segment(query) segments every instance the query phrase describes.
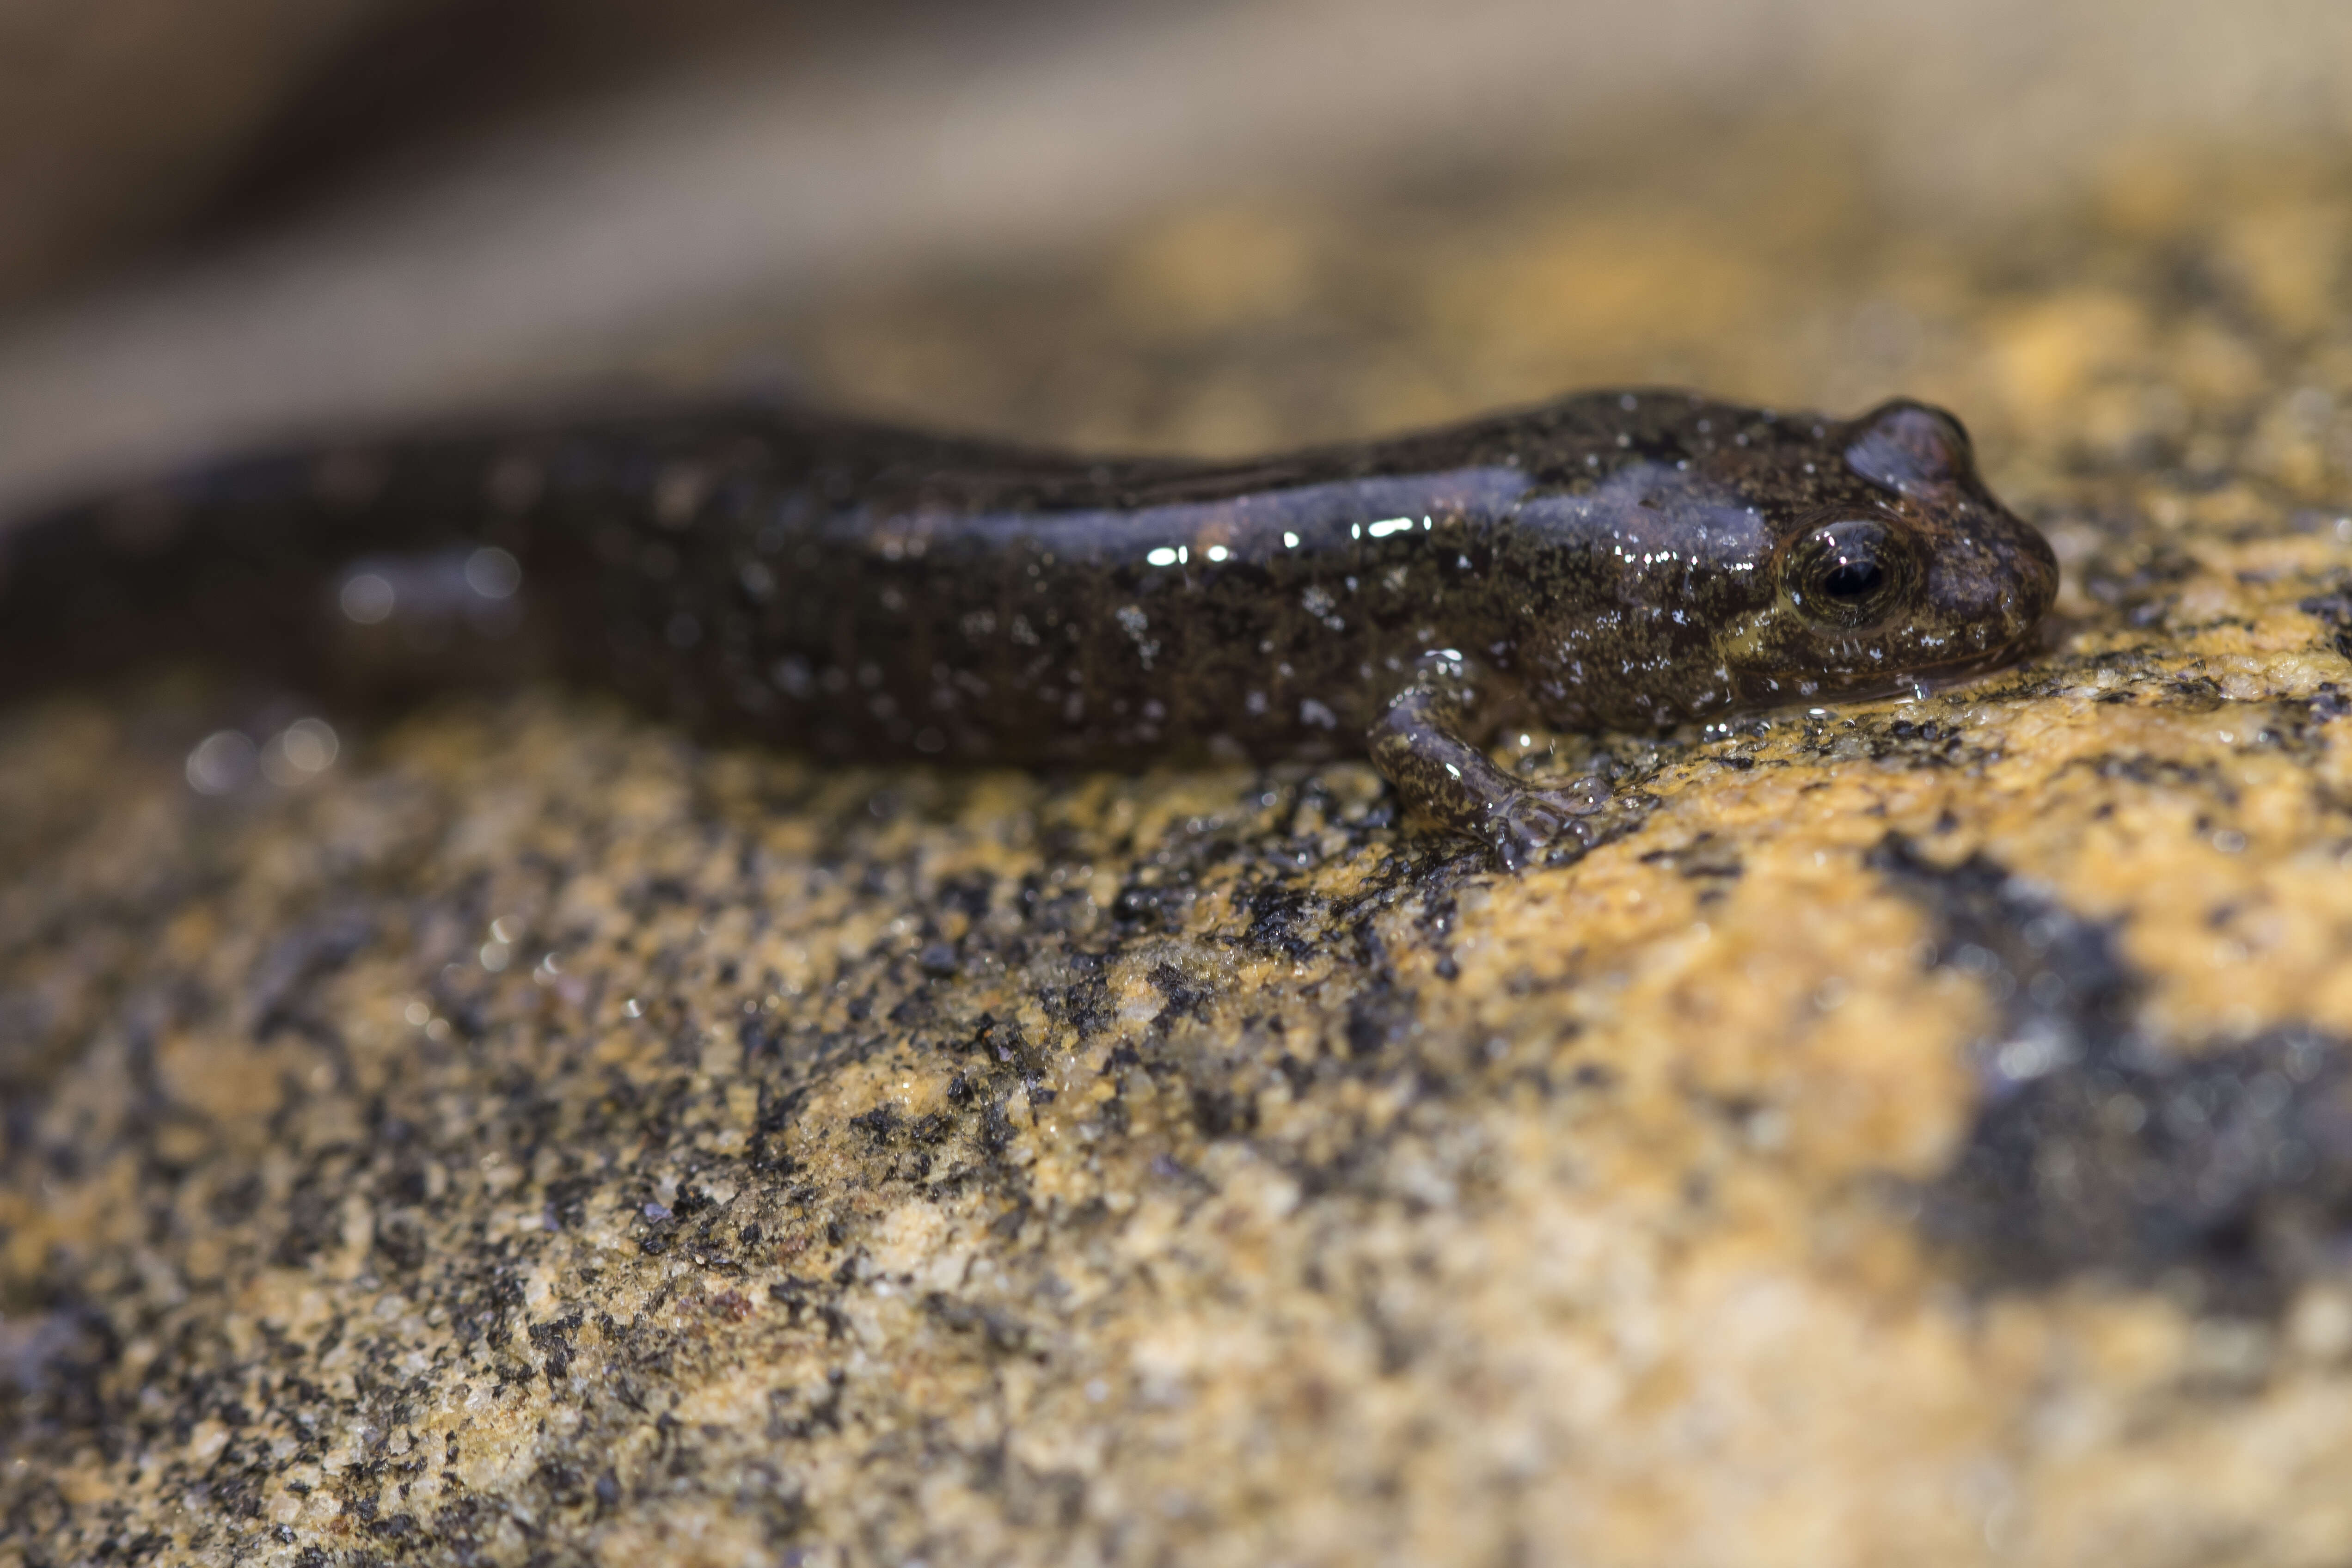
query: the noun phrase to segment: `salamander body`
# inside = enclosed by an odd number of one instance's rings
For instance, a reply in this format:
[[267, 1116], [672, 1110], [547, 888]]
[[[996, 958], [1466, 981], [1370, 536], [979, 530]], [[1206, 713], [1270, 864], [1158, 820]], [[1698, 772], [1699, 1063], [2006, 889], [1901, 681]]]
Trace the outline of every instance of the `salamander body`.
[[1845, 421], [1745, 408], [1676, 392], [1602, 392], [1438, 430], [1241, 462], [1097, 460], [885, 428], [770, 406], [674, 409], [286, 450], [233, 460], [17, 524], [0, 539], [0, 695], [164, 658], [207, 657], [328, 689], [378, 690], [551, 676], [612, 689], [690, 723], [831, 753], [1123, 766], [1189, 752], [1260, 757], [1367, 754], [1413, 805], [1520, 865], [1549, 844], [1574, 845], [1597, 799], [1591, 788], [1538, 789], [1494, 766], [1483, 745], [1498, 725], [1533, 716], [1559, 729], [1662, 728], [1794, 702], [1884, 694], [2021, 657], [2056, 587], [2049, 546], [1987, 491], [1951, 416], [1904, 400]]

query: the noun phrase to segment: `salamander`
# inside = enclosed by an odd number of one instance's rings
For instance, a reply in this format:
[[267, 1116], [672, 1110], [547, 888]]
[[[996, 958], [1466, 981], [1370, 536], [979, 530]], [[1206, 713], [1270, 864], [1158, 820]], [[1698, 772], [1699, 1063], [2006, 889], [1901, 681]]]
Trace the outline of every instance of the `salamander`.
[[1586, 842], [1604, 794], [1588, 781], [1543, 787], [1498, 767], [1485, 744], [1504, 723], [1654, 731], [1788, 704], [1874, 696], [1996, 666], [2026, 653], [2057, 583], [2050, 546], [1986, 489], [1961, 425], [1936, 407], [1899, 399], [1847, 420], [1744, 407], [1675, 391], [1605, 391], [1409, 435], [1238, 461], [1099, 459], [912, 432], [760, 404], [632, 410], [261, 452], [50, 512], [0, 535], [0, 696], [164, 658], [207, 657], [315, 688], [379, 693], [546, 676], [598, 685], [692, 724], [835, 754], [1123, 767], [1184, 754], [1255, 758], [1367, 756], [1411, 807], [1516, 867]]

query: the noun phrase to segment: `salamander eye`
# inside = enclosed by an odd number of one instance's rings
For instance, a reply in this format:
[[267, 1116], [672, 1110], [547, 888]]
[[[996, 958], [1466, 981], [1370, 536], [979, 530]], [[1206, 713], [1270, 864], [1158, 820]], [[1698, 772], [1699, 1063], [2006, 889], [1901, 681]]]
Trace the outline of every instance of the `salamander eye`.
[[1874, 594], [1884, 583], [1884, 571], [1874, 559], [1850, 559], [1841, 561], [1830, 570], [1822, 579], [1822, 592], [1839, 602], [1859, 602]]
[[1781, 569], [1781, 588], [1792, 605], [1810, 621], [1838, 629], [1853, 629], [1879, 621], [1903, 600], [1916, 575], [1914, 556], [1905, 538], [1884, 521], [1853, 518], [1819, 525], [1800, 535], [1789, 548]]

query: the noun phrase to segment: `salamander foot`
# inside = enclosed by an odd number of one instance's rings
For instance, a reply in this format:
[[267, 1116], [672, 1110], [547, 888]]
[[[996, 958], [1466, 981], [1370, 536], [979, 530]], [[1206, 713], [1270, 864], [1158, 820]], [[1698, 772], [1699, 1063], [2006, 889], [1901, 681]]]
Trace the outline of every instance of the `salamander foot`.
[[1582, 778], [1555, 788], [1516, 791], [1502, 801], [1488, 816], [1482, 834], [1505, 868], [1517, 873], [1543, 859], [1576, 859], [1600, 841], [1599, 819], [1610, 804], [1610, 791], [1597, 779]]

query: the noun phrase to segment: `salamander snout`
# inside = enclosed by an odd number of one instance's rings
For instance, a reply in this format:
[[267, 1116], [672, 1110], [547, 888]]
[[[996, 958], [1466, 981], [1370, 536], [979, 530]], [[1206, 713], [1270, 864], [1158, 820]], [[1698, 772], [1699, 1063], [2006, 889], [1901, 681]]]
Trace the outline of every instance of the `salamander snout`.
[[1921, 617], [1960, 633], [1980, 657], [1967, 662], [1991, 662], [2021, 653], [2053, 602], [2058, 585], [2058, 564], [2050, 545], [2036, 530], [1994, 505], [1973, 508], [1940, 531], [1927, 577]]
[[[2056, 595], [2057, 561], [2043, 536], [1996, 500], [1977, 472], [1971, 442], [1958, 421], [1938, 408], [1905, 399], [1884, 405], [1853, 422], [1844, 453], [1846, 468], [1875, 490], [1883, 521], [1868, 526], [1884, 533], [1878, 551], [1888, 561], [1882, 605], [1906, 623], [1896, 640], [1908, 645], [1906, 662], [1925, 671], [1984, 667], [2022, 655]], [[1856, 574], [1849, 570], [1843, 583], [1853, 589]]]

